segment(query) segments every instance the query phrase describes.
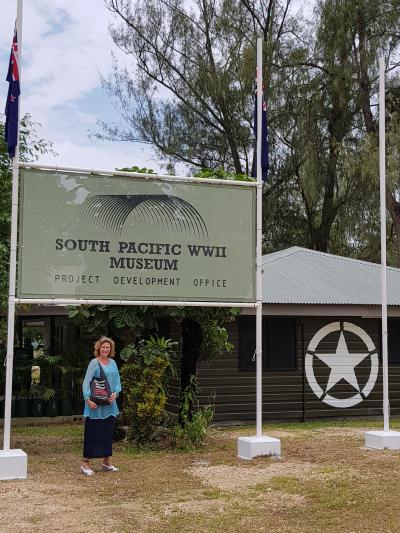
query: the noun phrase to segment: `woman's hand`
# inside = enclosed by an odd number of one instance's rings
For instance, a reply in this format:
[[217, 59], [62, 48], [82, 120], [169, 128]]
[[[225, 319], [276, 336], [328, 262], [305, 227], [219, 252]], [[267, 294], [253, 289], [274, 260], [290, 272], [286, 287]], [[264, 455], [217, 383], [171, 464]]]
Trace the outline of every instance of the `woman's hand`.
[[110, 402], [108, 403], [111, 403], [116, 400], [117, 396], [118, 395], [114, 392], [115, 393], [112, 393], [108, 401]]
[[86, 399], [87, 405], [88, 403], [89, 408], [93, 410], [97, 408], [97, 404], [92, 401], [89, 398], [87, 401]]

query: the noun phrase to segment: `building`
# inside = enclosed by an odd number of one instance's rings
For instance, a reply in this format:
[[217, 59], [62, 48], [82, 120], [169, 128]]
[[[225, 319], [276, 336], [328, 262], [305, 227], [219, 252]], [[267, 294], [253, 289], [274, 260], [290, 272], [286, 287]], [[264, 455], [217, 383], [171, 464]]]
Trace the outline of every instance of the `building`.
[[[380, 265], [295, 247], [263, 256], [263, 420], [282, 419], [294, 419], [303, 420], [316, 417], [366, 415], [382, 415], [381, 329], [380, 288]], [[255, 309], [245, 308], [236, 322], [228, 325], [230, 340], [234, 346], [233, 352], [221, 355], [213, 361], [201, 363], [198, 371], [199, 383], [197, 398], [201, 404], [214, 403], [216, 422], [254, 422], [256, 413], [255, 348]], [[65, 354], [74, 346], [79, 358], [86, 359], [90, 346], [79, 338], [78, 332], [61, 307], [45, 307], [20, 311], [18, 319], [18, 338], [21, 348], [29, 337], [29, 331], [42, 327], [44, 347]], [[388, 268], [389, 381], [391, 414], [400, 414], [400, 269]], [[179, 338], [180, 331], [177, 324], [170, 324], [169, 334]], [[175, 399], [180, 389], [174, 387]]]
[[[263, 420], [280, 419], [304, 419], [316, 417], [365, 415], [382, 415], [381, 328], [380, 287], [380, 265], [296, 247], [263, 256]], [[211, 362], [202, 364], [199, 372], [200, 386], [199, 400], [204, 403], [214, 398], [216, 408], [215, 417], [217, 421], [255, 422], [255, 310], [244, 309], [236, 323], [229, 325], [230, 338], [235, 347], [233, 353], [225, 354]], [[388, 268], [388, 327], [389, 381], [391, 414], [400, 414], [400, 269]]]

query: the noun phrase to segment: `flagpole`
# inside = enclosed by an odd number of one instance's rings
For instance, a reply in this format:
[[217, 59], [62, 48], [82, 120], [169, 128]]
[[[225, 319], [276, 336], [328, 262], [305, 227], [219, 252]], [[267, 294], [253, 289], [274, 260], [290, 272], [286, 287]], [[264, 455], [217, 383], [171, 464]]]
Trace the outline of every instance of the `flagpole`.
[[386, 180], [385, 169], [386, 165], [385, 158], [385, 60], [383, 52], [379, 58], [379, 168], [380, 190], [381, 262], [381, 304], [382, 354], [383, 410], [384, 426], [383, 430], [370, 430], [365, 433], [365, 447], [382, 450], [383, 449], [400, 450], [400, 432], [391, 430], [389, 424], [389, 409], [388, 356], [387, 301], [387, 273], [386, 240]]
[[380, 185], [380, 208], [381, 242], [381, 296], [382, 336], [382, 357], [383, 379], [383, 405], [384, 427], [385, 432], [389, 432], [389, 401], [388, 378], [388, 339], [387, 316], [387, 264], [386, 241], [386, 200], [385, 149], [385, 59], [383, 53], [379, 59], [379, 163]]
[[262, 437], [262, 163], [262, 97], [263, 93], [262, 80], [262, 38], [257, 38], [257, 142], [256, 146], [257, 156], [257, 178], [256, 201], [256, 211], [257, 215], [256, 220], [256, 437]]
[[256, 175], [257, 179], [256, 184], [256, 296], [255, 300], [256, 310], [256, 436], [246, 436], [238, 438], [238, 458], [243, 459], [250, 460], [256, 457], [266, 455], [281, 456], [281, 444], [280, 439], [262, 435], [262, 315], [263, 291], [262, 280], [263, 276], [262, 269], [262, 147], [263, 143], [262, 120], [262, 102], [263, 98], [262, 75], [262, 46], [263, 40], [260, 36], [257, 40], [257, 97], [256, 106], [257, 114], [256, 133], [257, 137], [256, 146]]
[[[15, 156], [12, 161], [12, 201], [10, 250], [9, 283], [8, 318], [6, 368], [5, 401], [4, 423], [3, 450], [6, 452], [10, 450], [11, 415], [12, 393], [13, 369], [14, 347], [15, 307], [16, 269], [18, 209], [19, 163], [19, 152], [20, 154], [19, 144], [21, 97], [19, 95], [18, 110], [18, 124], [17, 143], [15, 152]], [[21, 55], [22, 33], [23, 0], [17, 0], [17, 17], [16, 21], [17, 39], [19, 79], [21, 84]]]

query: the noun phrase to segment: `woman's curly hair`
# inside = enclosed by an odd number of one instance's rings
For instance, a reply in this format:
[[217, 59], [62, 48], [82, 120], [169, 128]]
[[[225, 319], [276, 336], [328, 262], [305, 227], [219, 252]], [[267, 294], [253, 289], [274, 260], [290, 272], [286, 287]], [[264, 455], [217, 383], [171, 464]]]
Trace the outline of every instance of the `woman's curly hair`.
[[115, 356], [115, 342], [110, 338], [103, 336], [101, 336], [94, 344], [94, 356], [99, 358], [100, 354], [100, 349], [101, 345], [105, 343], [109, 343], [111, 348], [110, 352], [108, 356], [109, 357], [114, 358]]

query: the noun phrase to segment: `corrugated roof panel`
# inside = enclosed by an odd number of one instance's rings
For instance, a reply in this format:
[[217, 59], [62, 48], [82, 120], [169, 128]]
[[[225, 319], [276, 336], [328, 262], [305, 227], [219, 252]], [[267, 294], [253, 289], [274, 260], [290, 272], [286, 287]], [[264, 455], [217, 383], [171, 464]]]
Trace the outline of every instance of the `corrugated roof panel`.
[[[380, 305], [381, 301], [380, 292], [380, 265], [297, 247], [293, 247], [283, 251], [263, 256], [263, 303], [360, 305]], [[400, 269], [389, 267], [387, 271], [388, 305], [400, 305]]]

